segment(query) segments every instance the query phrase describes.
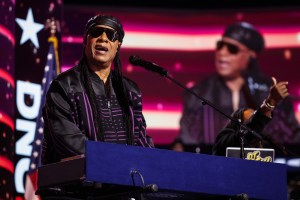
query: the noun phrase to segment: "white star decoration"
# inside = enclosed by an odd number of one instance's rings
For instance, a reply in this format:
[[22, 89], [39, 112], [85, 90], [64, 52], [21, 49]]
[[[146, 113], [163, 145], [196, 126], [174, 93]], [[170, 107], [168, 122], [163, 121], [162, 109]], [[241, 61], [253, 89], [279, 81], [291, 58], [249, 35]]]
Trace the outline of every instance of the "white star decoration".
[[36, 48], [39, 48], [39, 44], [37, 36], [37, 34], [44, 26], [43, 24], [35, 23], [34, 20], [32, 12], [32, 11], [31, 7], [28, 11], [27, 15], [26, 20], [25, 20], [18, 18], [17, 17], [16, 21], [23, 31], [21, 38], [20, 45], [21, 45], [27, 41], [27, 40], [31, 40], [33, 44], [34, 44]]

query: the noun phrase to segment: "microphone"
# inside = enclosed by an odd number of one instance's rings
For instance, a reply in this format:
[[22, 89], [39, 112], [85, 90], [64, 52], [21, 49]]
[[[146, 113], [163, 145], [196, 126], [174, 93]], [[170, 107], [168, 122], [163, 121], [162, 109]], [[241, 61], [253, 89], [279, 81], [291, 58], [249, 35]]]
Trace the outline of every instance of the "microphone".
[[129, 57], [129, 61], [132, 65], [136, 66], [140, 66], [146, 69], [147, 70], [158, 73], [163, 76], [167, 77], [169, 72], [165, 69], [154, 63], [147, 61], [146, 61], [141, 58], [137, 56], [134, 55]]

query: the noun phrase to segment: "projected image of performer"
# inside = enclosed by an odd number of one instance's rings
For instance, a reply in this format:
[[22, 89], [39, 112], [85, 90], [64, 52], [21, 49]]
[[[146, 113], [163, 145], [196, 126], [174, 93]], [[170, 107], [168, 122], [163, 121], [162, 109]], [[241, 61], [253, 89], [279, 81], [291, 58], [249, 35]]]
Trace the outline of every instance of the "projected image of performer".
[[[229, 114], [234, 112], [241, 108], [250, 108], [256, 111], [268, 95], [269, 89], [272, 84], [272, 80], [261, 72], [259, 64], [259, 58], [265, 47], [264, 39], [261, 33], [252, 25], [246, 22], [239, 22], [227, 26], [222, 36], [221, 40], [217, 41], [215, 52], [215, 66], [216, 72], [209, 77], [198, 82], [192, 89], [194, 92], [208, 100], [226, 113]], [[228, 120], [208, 106], [202, 106], [200, 100], [187, 93], [184, 96], [184, 107], [180, 123], [180, 137], [185, 144], [193, 145], [206, 144], [213, 144], [219, 131], [227, 124]], [[295, 117], [291, 98], [287, 97], [278, 105], [273, 105], [277, 107], [273, 112], [272, 121], [264, 128], [264, 134], [272, 136], [277, 141], [281, 143], [295, 143], [300, 142], [300, 132], [299, 125]]]

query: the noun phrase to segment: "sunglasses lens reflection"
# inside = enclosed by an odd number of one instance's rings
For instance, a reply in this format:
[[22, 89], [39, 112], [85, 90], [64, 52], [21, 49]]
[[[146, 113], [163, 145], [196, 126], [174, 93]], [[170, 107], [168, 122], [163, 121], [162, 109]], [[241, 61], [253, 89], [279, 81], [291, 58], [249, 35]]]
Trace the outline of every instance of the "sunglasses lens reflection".
[[233, 44], [227, 43], [223, 41], [218, 41], [217, 44], [217, 50], [221, 50], [224, 46], [226, 46], [228, 50], [231, 54], [236, 54], [240, 51], [238, 47], [239, 46], [237, 46]]
[[117, 40], [118, 39], [118, 35], [116, 31], [114, 30], [101, 27], [97, 27], [93, 29], [92, 29], [89, 34], [91, 37], [96, 38], [102, 35], [104, 31], [106, 34], [108, 39], [113, 42]]

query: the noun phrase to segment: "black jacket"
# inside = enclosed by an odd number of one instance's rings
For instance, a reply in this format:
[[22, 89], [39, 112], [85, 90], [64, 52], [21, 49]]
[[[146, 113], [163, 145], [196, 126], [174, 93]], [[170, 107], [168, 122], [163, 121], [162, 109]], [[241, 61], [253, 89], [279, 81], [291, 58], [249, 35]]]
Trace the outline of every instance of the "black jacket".
[[[78, 65], [58, 75], [56, 79], [51, 84], [46, 97], [46, 102], [43, 109], [43, 117], [45, 122], [44, 135], [42, 158], [42, 163], [46, 164], [60, 161], [63, 158], [69, 157], [85, 153], [85, 141], [88, 140], [99, 141], [93, 122], [93, 117], [91, 105], [85, 90], [82, 79], [81, 69], [82, 65]], [[133, 145], [148, 147], [153, 147], [153, 144], [146, 133], [146, 123], [142, 111], [142, 96], [138, 87], [134, 82], [126, 78], [124, 78], [123, 82], [129, 94], [129, 109], [132, 123], [130, 127], [133, 133], [134, 143]], [[112, 71], [112, 82], [114, 82], [115, 73]]]

